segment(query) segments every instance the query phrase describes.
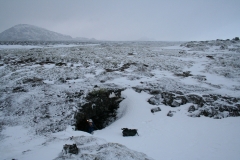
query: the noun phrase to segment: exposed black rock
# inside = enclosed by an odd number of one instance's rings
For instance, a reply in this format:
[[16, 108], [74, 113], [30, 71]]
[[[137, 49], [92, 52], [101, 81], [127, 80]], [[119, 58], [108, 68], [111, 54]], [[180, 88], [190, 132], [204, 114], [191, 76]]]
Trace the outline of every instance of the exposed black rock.
[[31, 84], [32, 86], [33, 87], [38, 86], [43, 84], [43, 79], [35, 77], [31, 78], [27, 78], [22, 80], [23, 84]]
[[27, 92], [26, 88], [25, 90], [24, 87], [18, 86], [20, 87], [17, 87], [13, 88], [12, 92], [15, 92], [13, 93], [18, 92]]
[[214, 57], [212, 56], [208, 56], [210, 55], [206, 56], [207, 58], [214, 59]]
[[152, 108], [151, 111], [152, 113], [161, 111], [160, 107], [154, 107], [156, 108]]
[[122, 132], [123, 137], [129, 136], [133, 136], [138, 135], [137, 129], [134, 129], [122, 128], [123, 131]]
[[164, 91], [161, 95], [163, 99], [163, 104], [168, 105], [174, 107], [176, 106], [172, 106], [173, 101], [175, 96], [173, 93], [165, 92]]
[[201, 96], [192, 94], [191, 95], [187, 95], [186, 98], [188, 103], [192, 103], [196, 104], [200, 107], [202, 107], [203, 106], [205, 102]]
[[175, 114], [173, 113], [176, 113], [176, 111], [169, 111], [167, 115], [167, 116], [171, 117]]
[[236, 37], [232, 39], [235, 41], [239, 41], [239, 37]]
[[[107, 73], [108, 72], [121, 71], [125, 71], [123, 70], [127, 69], [132, 65], [137, 65], [137, 63], [127, 63], [122, 66], [122, 67], [114, 69], [107, 69], [109, 68], [105, 69]], [[144, 64], [143, 66], [147, 67], [148, 66]]]
[[191, 71], [187, 71], [185, 72], [179, 73], [175, 73], [176, 76], [185, 77], [193, 76], [191, 73], [190, 75]]
[[[218, 95], [208, 94], [210, 95], [201, 95], [203, 96], [193, 94], [185, 95], [182, 93], [175, 91], [170, 91], [166, 92], [166, 91], [159, 94], [153, 96], [153, 97], [149, 98], [148, 102], [153, 105], [165, 104], [165, 105], [173, 107], [181, 107], [179, 106], [189, 103], [195, 104], [189, 107], [188, 112], [189, 112], [191, 117], [196, 117], [205, 116], [213, 118], [218, 118], [233, 117], [240, 116], [240, 98]], [[151, 93], [151, 91], [148, 92]]]
[[58, 62], [60, 63], [57, 63], [54, 65], [59, 66], [67, 66], [67, 64], [62, 62]]
[[161, 93], [161, 96], [163, 99], [162, 103], [166, 105], [168, 105], [172, 107], [179, 107], [179, 106], [187, 103], [188, 102], [185, 96], [176, 96], [174, 93], [170, 92], [172, 93], [168, 92], [165, 92]]
[[45, 60], [47, 61], [36, 62], [36, 64], [42, 65], [47, 64], [55, 64], [55, 62], [49, 60]]
[[26, 83], [42, 83], [43, 79], [35, 77], [31, 78], [28, 78], [23, 80], [24, 85]]
[[67, 82], [66, 79], [65, 79], [61, 77], [61, 78], [58, 79], [58, 81], [62, 83], [66, 83]]
[[192, 113], [192, 111], [193, 113], [196, 109], [194, 105], [191, 105], [188, 110], [188, 112]]
[[161, 95], [156, 95], [153, 97], [149, 98], [148, 102], [153, 105], [158, 105], [162, 103], [162, 100]]
[[65, 144], [63, 147], [63, 153], [66, 154], [78, 154], [79, 152], [79, 150], [76, 144], [71, 145]]

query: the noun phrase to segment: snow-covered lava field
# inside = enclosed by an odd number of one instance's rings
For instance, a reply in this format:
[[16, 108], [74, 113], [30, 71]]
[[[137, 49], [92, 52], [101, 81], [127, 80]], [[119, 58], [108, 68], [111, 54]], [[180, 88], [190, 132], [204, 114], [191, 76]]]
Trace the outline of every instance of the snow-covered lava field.
[[[23, 45], [1, 44], [0, 49], [0, 159], [100, 159], [113, 160], [117, 159], [132, 160], [162, 159], [167, 160], [173, 159], [182, 160], [190, 159], [219, 160], [231, 159], [236, 160], [240, 158], [240, 74], [240, 43], [238, 39], [228, 40], [196, 41], [192, 42], [104, 42], [65, 44], [27, 44]], [[103, 125], [92, 135], [82, 131], [75, 131], [76, 123], [76, 115], [84, 110], [84, 104], [91, 103], [86, 99], [89, 92], [104, 90], [111, 90], [108, 96], [109, 99], [117, 97], [115, 101], [119, 101], [119, 106]], [[76, 144], [79, 149], [79, 154], [64, 154], [62, 150], [64, 144]], [[122, 137], [121, 128], [127, 128], [138, 129], [139, 136], [129, 137]], [[151, 114], [151, 109], [158, 107], [162, 110]], [[91, 102], [92, 111], [99, 106]], [[96, 116], [96, 112], [90, 114]]]

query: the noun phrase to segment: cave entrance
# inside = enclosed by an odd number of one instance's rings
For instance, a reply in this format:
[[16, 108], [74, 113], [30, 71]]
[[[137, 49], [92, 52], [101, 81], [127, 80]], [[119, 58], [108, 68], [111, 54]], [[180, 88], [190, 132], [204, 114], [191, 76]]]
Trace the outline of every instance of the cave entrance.
[[91, 92], [86, 96], [86, 102], [88, 102], [84, 104], [79, 107], [79, 111], [75, 114], [75, 119], [76, 121], [75, 125], [75, 129], [87, 132], [88, 130], [88, 124], [87, 119], [92, 119], [95, 125], [95, 130], [100, 130], [104, 128], [117, 119], [117, 110], [119, 107], [120, 102], [124, 99], [121, 96], [121, 91], [123, 91], [123, 89], [99, 89]]

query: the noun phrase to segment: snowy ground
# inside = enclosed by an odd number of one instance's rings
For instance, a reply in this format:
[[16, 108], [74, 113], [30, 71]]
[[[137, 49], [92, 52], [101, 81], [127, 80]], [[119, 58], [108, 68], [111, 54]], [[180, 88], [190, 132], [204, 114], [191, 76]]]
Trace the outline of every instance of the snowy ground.
[[[112, 142], [120, 143], [134, 150], [142, 152], [157, 160], [160, 159], [203, 159], [233, 159], [237, 160], [240, 156], [239, 150], [240, 144], [239, 138], [237, 138], [240, 133], [240, 128], [239, 126], [240, 118], [228, 118], [219, 120], [215, 120], [203, 117], [199, 118], [193, 118], [186, 116], [188, 105], [183, 106], [179, 108], [170, 109], [177, 112], [173, 117], [166, 116], [170, 108], [160, 104], [161, 111], [153, 114], [149, 111], [153, 106], [146, 102], [150, 96], [146, 93], [137, 93], [131, 89], [129, 89], [123, 92], [123, 96], [129, 97], [121, 104], [126, 107], [125, 113], [122, 118], [103, 130], [95, 132], [94, 136], [100, 137]], [[120, 129], [125, 127], [132, 128], [138, 128], [139, 137], [122, 137]]]
[[[46, 47], [21, 48], [0, 46], [0, 72], [1, 78], [0, 107], [0, 159], [62, 159], [66, 158], [84, 159], [83, 155], [88, 155], [88, 159], [97, 155], [106, 159], [164, 159], [168, 160], [175, 159], [216, 159], [221, 160], [230, 159], [237, 160], [240, 156], [239, 150], [240, 146], [240, 141], [238, 137], [240, 133], [240, 117], [229, 117], [221, 119], [215, 119], [202, 116], [198, 118], [189, 117], [189, 103], [174, 108], [160, 103], [161, 111], [153, 114], [149, 109], [157, 107], [146, 102], [153, 96], [146, 91], [137, 92], [132, 88], [145, 88], [166, 91], [180, 91], [186, 94], [195, 94], [199, 95], [214, 94], [238, 98], [234, 105], [240, 104], [240, 62], [239, 43], [213, 41], [208, 43], [196, 42], [181, 45], [177, 42], [102, 42], [97, 45], [93, 45]], [[94, 86], [103, 87], [123, 87], [122, 95], [125, 99], [120, 104], [117, 120], [109, 126], [101, 130], [94, 131], [94, 136], [80, 131], [73, 131], [71, 126], [73, 115], [82, 99], [66, 102], [67, 95], [82, 90], [86, 93], [92, 90]], [[64, 144], [73, 144], [74, 142], [81, 148], [79, 156], [61, 157], [61, 151]], [[139, 136], [131, 137], [122, 137], [121, 129], [126, 127], [138, 129]], [[178, 76], [189, 70], [192, 76]], [[174, 113], [172, 117], [166, 116], [170, 110]]]

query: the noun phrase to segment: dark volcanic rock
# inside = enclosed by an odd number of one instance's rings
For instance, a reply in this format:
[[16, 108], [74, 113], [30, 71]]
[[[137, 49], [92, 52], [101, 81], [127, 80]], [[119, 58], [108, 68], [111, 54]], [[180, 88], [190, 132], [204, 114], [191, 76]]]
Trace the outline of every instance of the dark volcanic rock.
[[186, 72], [179, 73], [175, 73], [176, 76], [187, 77], [192, 76], [194, 75], [190, 74], [191, 72], [190, 71], [186, 71]]
[[173, 113], [177, 113], [174, 111], [169, 111], [167, 115], [167, 116], [171, 117], [175, 114]]
[[18, 92], [27, 92], [26, 88], [25, 90], [24, 87], [18, 86], [20, 87], [17, 87], [13, 88], [12, 92], [15, 92], [13, 93]]
[[189, 113], [190, 111], [190, 113], [195, 111], [196, 109], [194, 105], [191, 105], [188, 110]]
[[162, 99], [160, 95], [155, 95], [157, 96], [151, 97], [148, 101], [149, 103], [153, 105], [158, 105], [162, 103]]
[[67, 66], [67, 64], [62, 62], [58, 62], [60, 63], [57, 63], [54, 65], [59, 66]]
[[164, 91], [161, 95], [164, 100], [163, 99], [163, 104], [167, 105], [172, 106], [173, 101], [175, 96], [173, 93], [165, 92]]
[[[225, 96], [212, 94], [206, 95], [201, 95], [203, 96], [193, 94], [185, 95], [183, 93], [175, 91], [171, 91], [167, 92], [166, 91], [159, 94], [154, 95], [154, 97], [149, 98], [148, 102], [153, 105], [165, 104], [165, 105], [173, 107], [181, 107], [179, 106], [189, 103], [195, 104], [189, 107], [188, 112], [190, 113], [189, 116], [194, 117], [206, 116], [209, 117], [219, 119], [219, 118], [232, 117], [240, 116], [240, 98]], [[148, 92], [151, 93], [151, 91]]]
[[76, 144], [71, 145], [65, 144], [63, 147], [63, 153], [66, 154], [78, 154], [79, 152], [79, 150]]
[[196, 95], [192, 94], [193, 95], [187, 95], [186, 98], [188, 102], [188, 103], [192, 103], [196, 104], [200, 107], [202, 107], [203, 106], [205, 102], [201, 96]]
[[163, 101], [162, 103], [166, 105], [168, 105], [172, 107], [179, 107], [179, 106], [187, 103], [188, 101], [185, 96], [177, 96], [173, 93], [167, 92], [163, 92], [162, 94], [161, 92], [162, 99], [163, 97]]

